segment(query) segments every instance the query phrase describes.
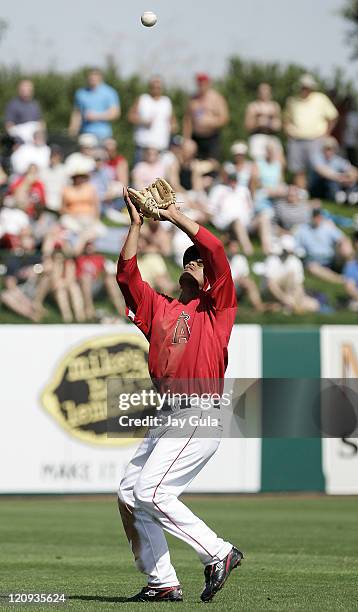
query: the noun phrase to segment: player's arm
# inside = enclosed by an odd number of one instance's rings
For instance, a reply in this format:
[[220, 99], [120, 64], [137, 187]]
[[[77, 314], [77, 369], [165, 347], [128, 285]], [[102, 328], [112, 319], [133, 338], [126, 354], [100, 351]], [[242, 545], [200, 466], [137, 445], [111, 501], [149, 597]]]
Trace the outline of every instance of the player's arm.
[[140, 302], [143, 294], [143, 281], [141, 277], [137, 263], [137, 254], [140, 230], [142, 223], [142, 218], [128, 196], [127, 189], [124, 189], [124, 197], [130, 217], [130, 227], [117, 263], [117, 271], [116, 280], [123, 294], [127, 306], [135, 313]]
[[167, 210], [161, 211], [161, 216], [170, 221], [177, 227], [187, 234], [198, 248], [202, 257], [207, 277], [211, 285], [218, 279], [229, 272], [231, 279], [231, 274], [229, 265], [222, 242], [212, 234], [205, 228], [201, 226], [196, 222], [189, 218], [181, 212], [172, 204]]
[[126, 305], [132, 312], [136, 313], [144, 294], [144, 282], [139, 271], [136, 255], [137, 251], [140, 228], [138, 225], [131, 225], [126, 240], [119, 257], [117, 264], [117, 272], [116, 277], [117, 283], [122, 292]]

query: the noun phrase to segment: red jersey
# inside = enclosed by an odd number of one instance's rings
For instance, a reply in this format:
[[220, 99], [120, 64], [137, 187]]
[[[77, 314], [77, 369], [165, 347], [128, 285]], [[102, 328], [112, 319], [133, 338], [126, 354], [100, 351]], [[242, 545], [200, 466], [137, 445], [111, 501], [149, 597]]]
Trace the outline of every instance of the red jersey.
[[186, 305], [178, 300], [159, 294], [142, 280], [137, 264], [136, 256], [126, 261], [121, 255], [118, 262], [117, 281], [122, 292], [127, 306], [135, 315], [134, 322], [150, 342], [148, 365], [151, 378], [171, 380], [180, 379], [223, 379], [228, 359], [228, 344], [237, 309], [236, 295], [230, 269], [222, 243], [202, 226], [192, 240], [199, 250], [204, 263], [204, 270], [211, 287], [206, 291], [200, 291], [198, 298], [192, 300]]

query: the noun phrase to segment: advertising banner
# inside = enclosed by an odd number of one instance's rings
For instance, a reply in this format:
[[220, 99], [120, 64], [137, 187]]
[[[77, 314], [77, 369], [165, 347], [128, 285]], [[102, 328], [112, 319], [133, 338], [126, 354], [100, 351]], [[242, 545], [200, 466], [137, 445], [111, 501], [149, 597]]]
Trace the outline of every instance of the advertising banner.
[[[1, 402], [2, 426], [0, 436], [1, 459], [0, 466], [0, 493], [100, 493], [116, 491], [121, 477], [140, 440], [134, 437], [111, 437], [107, 435], [107, 383], [109, 378], [142, 379], [148, 377], [147, 361], [148, 345], [141, 333], [130, 323], [117, 326], [107, 325], [8, 325], [1, 328], [0, 366], [2, 387]], [[218, 451], [191, 486], [191, 491], [225, 492], [242, 491], [254, 492], [260, 490], [261, 442], [257, 439], [236, 439], [223, 439]], [[229, 378], [261, 378], [261, 328], [257, 326], [234, 326], [229, 348], [229, 363], [227, 374]]]
[[[323, 465], [326, 482], [326, 492], [334, 494], [358, 494], [358, 438], [351, 436], [351, 432], [347, 430], [342, 438], [323, 438]], [[358, 378], [358, 326], [322, 326], [321, 331], [321, 377], [329, 379], [335, 378], [343, 380], [347, 379]], [[352, 416], [357, 415], [357, 406], [349, 406], [347, 401], [341, 401], [340, 406], [336, 406], [336, 410], [349, 411]], [[352, 432], [357, 424], [347, 417], [345, 421], [351, 424]]]

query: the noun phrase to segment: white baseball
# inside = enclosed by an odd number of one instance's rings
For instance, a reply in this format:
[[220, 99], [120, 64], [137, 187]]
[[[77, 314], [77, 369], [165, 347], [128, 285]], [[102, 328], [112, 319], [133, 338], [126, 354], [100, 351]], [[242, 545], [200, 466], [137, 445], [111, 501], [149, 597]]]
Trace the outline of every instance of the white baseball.
[[142, 14], [141, 19], [141, 21], [143, 25], [147, 27], [151, 27], [155, 25], [157, 21], [157, 17], [155, 13], [151, 11], [146, 11]]

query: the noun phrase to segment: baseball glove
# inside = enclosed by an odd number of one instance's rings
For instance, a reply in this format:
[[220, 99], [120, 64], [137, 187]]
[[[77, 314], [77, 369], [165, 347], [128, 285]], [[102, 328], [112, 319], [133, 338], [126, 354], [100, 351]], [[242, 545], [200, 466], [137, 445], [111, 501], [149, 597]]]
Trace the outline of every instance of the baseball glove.
[[176, 194], [168, 182], [162, 178], [157, 178], [153, 184], [140, 191], [128, 187], [128, 193], [132, 202], [140, 213], [147, 218], [152, 218], [157, 220], [161, 220], [160, 210], [167, 209], [172, 204], [176, 204]]

